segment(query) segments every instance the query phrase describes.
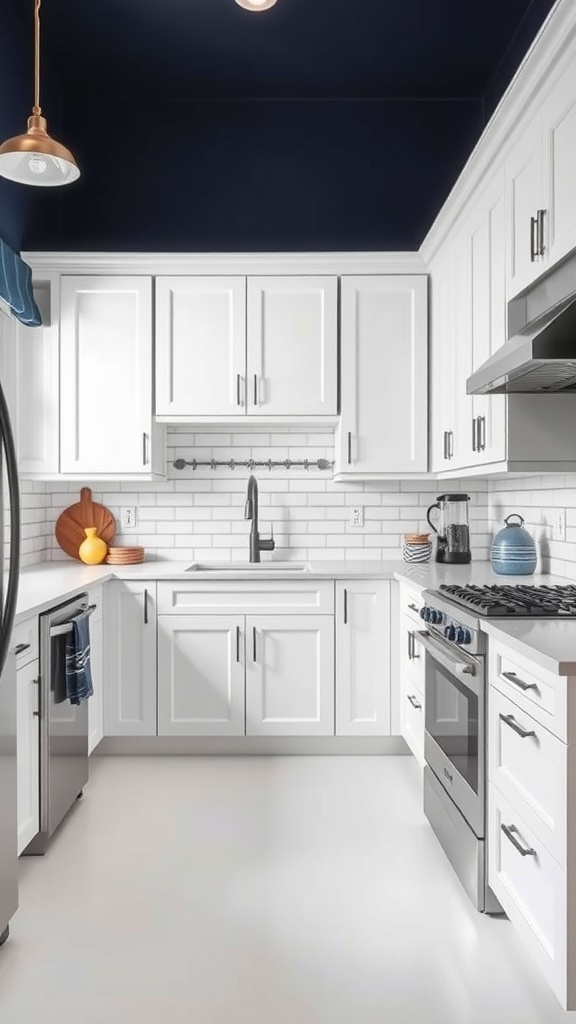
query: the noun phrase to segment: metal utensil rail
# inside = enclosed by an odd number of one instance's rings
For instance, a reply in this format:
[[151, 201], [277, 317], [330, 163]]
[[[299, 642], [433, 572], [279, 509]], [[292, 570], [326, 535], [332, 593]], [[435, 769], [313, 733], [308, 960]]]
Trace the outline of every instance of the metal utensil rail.
[[204, 461], [195, 459], [189, 460], [180, 458], [173, 461], [172, 465], [177, 470], [181, 470], [189, 465], [194, 471], [201, 467], [205, 467], [215, 470], [220, 467], [225, 467], [231, 470], [242, 468], [253, 470], [257, 468], [265, 468], [270, 471], [275, 468], [283, 468], [287, 470], [298, 468], [302, 468], [307, 471], [313, 468], [323, 471], [331, 470], [334, 466], [334, 462], [323, 458], [315, 460], [293, 460], [289, 459], [281, 460], [253, 460], [237, 461], [233, 459], [229, 460], [219, 460], [213, 459]]

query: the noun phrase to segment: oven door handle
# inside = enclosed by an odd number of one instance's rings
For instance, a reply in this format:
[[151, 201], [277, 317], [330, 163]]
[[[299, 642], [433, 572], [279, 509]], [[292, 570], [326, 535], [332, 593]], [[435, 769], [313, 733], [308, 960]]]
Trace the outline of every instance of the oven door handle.
[[426, 651], [445, 668], [458, 678], [467, 688], [479, 696], [480, 688], [476, 677], [481, 667], [471, 660], [461, 660], [453, 656], [452, 651], [446, 649], [438, 642], [432, 639], [428, 631], [418, 631], [419, 641]]

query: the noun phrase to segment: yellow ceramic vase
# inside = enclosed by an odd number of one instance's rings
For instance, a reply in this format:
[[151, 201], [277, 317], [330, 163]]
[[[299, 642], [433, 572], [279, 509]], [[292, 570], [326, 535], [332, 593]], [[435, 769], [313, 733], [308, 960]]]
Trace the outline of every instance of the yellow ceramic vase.
[[82, 561], [87, 564], [99, 564], [103, 562], [106, 557], [108, 549], [106, 544], [101, 538], [97, 536], [97, 531], [95, 527], [87, 527], [85, 530], [86, 538], [81, 544], [79, 548], [79, 556]]

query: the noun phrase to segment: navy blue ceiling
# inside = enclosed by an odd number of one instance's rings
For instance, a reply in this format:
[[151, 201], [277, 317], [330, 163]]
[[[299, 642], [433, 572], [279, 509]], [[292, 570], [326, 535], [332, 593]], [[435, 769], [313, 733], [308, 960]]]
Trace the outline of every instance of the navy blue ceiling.
[[[44, 0], [42, 8], [43, 58], [61, 82], [61, 104], [46, 106], [49, 122], [78, 156], [83, 171], [80, 181], [62, 190], [41, 190], [40, 214], [21, 228], [24, 248], [217, 251], [364, 249], [414, 249], [419, 246], [495, 106], [555, 0], [281, 0], [269, 11], [251, 15], [231, 0]], [[22, 109], [22, 68], [17, 89], [0, 110], [0, 138], [23, 128], [28, 109]], [[31, 43], [33, 0], [11, 0]], [[9, 24], [0, 10], [0, 64], [11, 55]], [[23, 187], [7, 183], [0, 191], [21, 204]]]
[[538, 23], [551, 7], [552, 0], [401, 0], [279, 0], [274, 8], [256, 15], [248, 12], [229, 0], [48, 0], [43, 5], [44, 42], [51, 54], [59, 57], [62, 71], [78, 88], [88, 84], [105, 91], [168, 97], [301, 98], [482, 98], [503, 59], [532, 9]]

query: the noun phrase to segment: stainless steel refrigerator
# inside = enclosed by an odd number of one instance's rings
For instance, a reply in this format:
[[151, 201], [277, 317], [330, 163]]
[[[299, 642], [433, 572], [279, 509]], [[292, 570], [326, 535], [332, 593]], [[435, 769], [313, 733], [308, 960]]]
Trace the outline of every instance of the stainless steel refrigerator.
[[[0, 946], [4, 943], [9, 933], [9, 923], [18, 905], [17, 852], [17, 786], [16, 763], [16, 674], [14, 653], [10, 651], [18, 585], [20, 550], [20, 505], [16, 455], [7, 404], [0, 386], [0, 665]], [[9, 544], [9, 570], [6, 584], [4, 578], [6, 544]], [[4, 493], [6, 480], [8, 493]]]

